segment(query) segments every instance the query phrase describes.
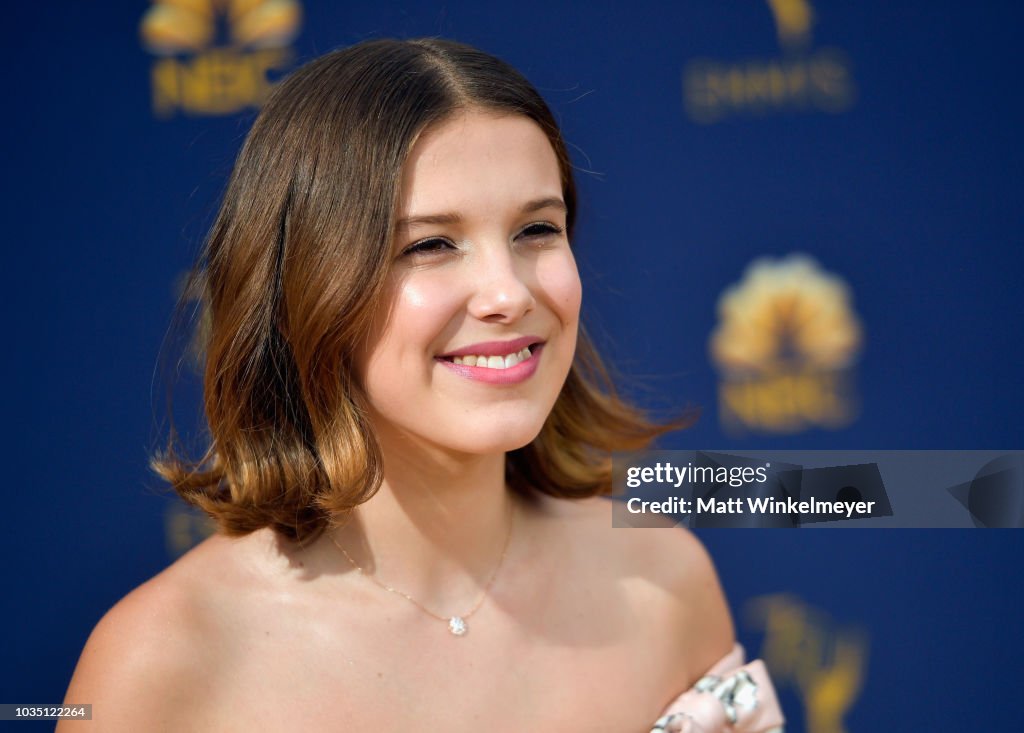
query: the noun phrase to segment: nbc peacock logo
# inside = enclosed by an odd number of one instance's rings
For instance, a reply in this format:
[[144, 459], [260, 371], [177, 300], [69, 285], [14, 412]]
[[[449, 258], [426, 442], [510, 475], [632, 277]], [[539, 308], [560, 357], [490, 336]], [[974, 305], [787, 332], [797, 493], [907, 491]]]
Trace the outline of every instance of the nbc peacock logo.
[[299, 32], [302, 14], [300, 4], [294, 0], [155, 0], [142, 18], [139, 34], [146, 49], [157, 57], [152, 68], [152, 107], [155, 115], [166, 118], [180, 112], [189, 115], [227, 115], [261, 104], [272, 88], [271, 73], [285, 71], [292, 61], [291, 43]]
[[795, 432], [811, 426], [839, 428], [852, 422], [855, 411], [853, 368], [862, 346], [863, 330], [852, 306], [849, 288], [839, 277], [823, 271], [815, 260], [805, 255], [791, 255], [780, 260], [758, 259], [750, 264], [740, 282], [724, 291], [718, 303], [718, 324], [710, 339], [710, 355], [720, 371], [719, 400], [723, 425], [734, 430], [743, 428], [768, 432]]

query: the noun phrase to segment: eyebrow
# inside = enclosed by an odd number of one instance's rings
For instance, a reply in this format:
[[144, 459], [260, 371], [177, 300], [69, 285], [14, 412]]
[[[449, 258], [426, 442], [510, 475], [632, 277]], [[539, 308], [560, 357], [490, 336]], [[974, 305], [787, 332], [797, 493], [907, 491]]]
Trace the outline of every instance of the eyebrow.
[[[406, 229], [416, 225], [450, 225], [460, 223], [463, 219], [457, 212], [444, 213], [401, 218], [396, 224], [396, 229]], [[520, 214], [532, 213], [547, 208], [555, 208], [567, 213], [567, 206], [561, 198], [555, 197], [545, 197], [528, 201], [520, 210]]]

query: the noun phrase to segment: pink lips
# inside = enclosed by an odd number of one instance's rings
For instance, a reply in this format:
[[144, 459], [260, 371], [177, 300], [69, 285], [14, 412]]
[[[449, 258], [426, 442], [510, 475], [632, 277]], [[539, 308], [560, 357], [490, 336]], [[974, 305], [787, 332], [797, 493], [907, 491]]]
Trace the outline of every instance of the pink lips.
[[525, 347], [542, 342], [542, 338], [535, 336], [525, 336], [507, 341], [491, 341], [471, 344], [441, 355], [439, 356], [446, 359], [458, 356], [474, 355], [485, 356], [502, 356], [519, 351]]
[[[536, 371], [544, 344], [539, 337], [528, 336], [508, 341], [495, 341], [472, 344], [437, 357], [436, 361], [463, 377], [477, 381], [493, 384], [515, 384], [525, 381]], [[518, 351], [535, 343], [529, 358], [507, 369], [498, 369], [457, 364], [450, 360], [456, 356], [476, 355], [481, 356], [502, 356]]]

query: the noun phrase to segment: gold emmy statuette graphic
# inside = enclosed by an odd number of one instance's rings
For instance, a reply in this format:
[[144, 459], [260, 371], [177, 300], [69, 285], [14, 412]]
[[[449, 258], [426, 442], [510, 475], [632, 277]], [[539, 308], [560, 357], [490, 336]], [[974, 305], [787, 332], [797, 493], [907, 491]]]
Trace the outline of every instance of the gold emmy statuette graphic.
[[178, 502], [171, 505], [165, 510], [164, 517], [165, 547], [169, 557], [173, 559], [179, 557], [198, 544], [215, 533], [216, 528], [212, 519], [198, 510], [183, 505]]
[[862, 344], [862, 329], [850, 303], [849, 288], [837, 277], [824, 272], [813, 259], [800, 254], [780, 260], [760, 259], [752, 262], [739, 283], [725, 290], [718, 303], [718, 324], [710, 338], [710, 354], [720, 373], [720, 406], [724, 425], [773, 432], [793, 432], [811, 425], [838, 427], [849, 423], [852, 416], [851, 369]]
[[858, 629], [838, 629], [824, 613], [805, 604], [797, 597], [780, 594], [754, 599], [747, 608], [746, 616], [765, 631], [765, 636], [761, 655], [780, 688], [788, 685], [795, 689], [804, 702], [806, 729], [809, 733], [847, 733], [843, 720], [861, 692], [865, 674], [868, 646], [866, 633]]
[[[259, 106], [270, 91], [269, 72], [285, 70], [291, 59], [289, 45], [298, 33], [301, 21], [301, 6], [294, 0], [156, 0], [144, 15], [140, 25], [140, 34], [144, 46], [157, 57], [152, 70], [153, 108], [157, 116], [170, 117], [177, 111], [191, 115], [224, 115]], [[218, 27], [223, 24], [227, 26], [227, 39], [218, 44]]]
[[775, 20], [779, 42], [783, 46], [791, 46], [808, 43], [811, 36], [810, 30], [814, 17], [814, 12], [807, 0], [767, 0]]

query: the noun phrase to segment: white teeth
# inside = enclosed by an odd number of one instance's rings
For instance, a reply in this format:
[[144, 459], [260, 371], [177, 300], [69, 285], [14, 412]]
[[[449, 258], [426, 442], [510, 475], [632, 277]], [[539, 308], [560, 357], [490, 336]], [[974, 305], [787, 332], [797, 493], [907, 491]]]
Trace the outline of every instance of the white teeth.
[[489, 368], [494, 369], [507, 369], [530, 358], [531, 354], [529, 347], [526, 347], [521, 350], [504, 356], [481, 356], [473, 355], [457, 356], [453, 357], [453, 363], [457, 364]]

